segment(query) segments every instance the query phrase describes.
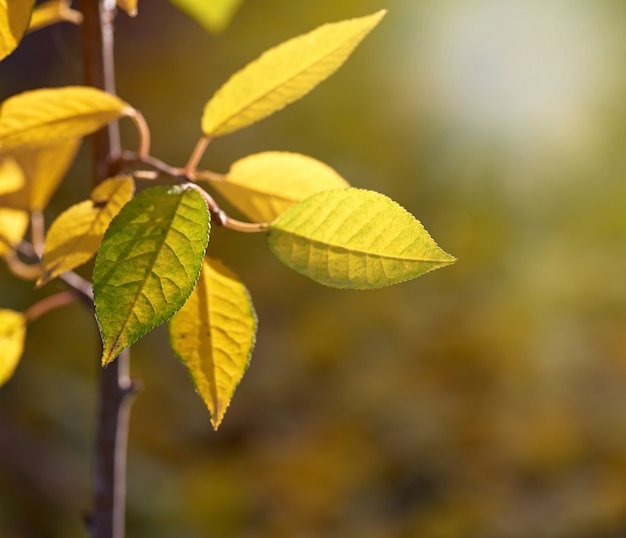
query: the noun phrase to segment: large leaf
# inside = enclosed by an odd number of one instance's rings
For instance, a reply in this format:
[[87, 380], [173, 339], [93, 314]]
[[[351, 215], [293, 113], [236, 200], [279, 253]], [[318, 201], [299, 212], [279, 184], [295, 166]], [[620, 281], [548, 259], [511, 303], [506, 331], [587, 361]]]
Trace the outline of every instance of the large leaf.
[[193, 289], [199, 274], [208, 239], [210, 217], [205, 201], [197, 191], [180, 187], [159, 186], [147, 189], [139, 194], [125, 206], [109, 225], [96, 258], [93, 274], [94, 297], [97, 317], [104, 345], [102, 359], [103, 366], [112, 361], [119, 353], [153, 328], [171, 317], [184, 303]]
[[272, 223], [268, 237], [270, 248], [277, 257], [288, 266], [322, 284], [337, 288], [358, 289], [378, 288], [414, 278], [434, 269], [453, 263], [455, 259], [440, 249], [419, 222], [403, 208], [382, 194], [360, 189], [347, 189], [321, 192], [292, 207]]
[[219, 261], [206, 259], [196, 287], [183, 307], [169, 321], [170, 342], [175, 353], [186, 365], [197, 390], [209, 409], [213, 426], [216, 430], [222, 420], [233, 394], [248, 366], [255, 339], [257, 320], [251, 300], [245, 287], [232, 272]]
[[26, 320], [23, 314], [12, 310], [4, 309], [0, 309], [0, 386], [4, 384], [12, 375], [21, 357], [23, 352], [26, 329]]
[[37, 283], [39, 287], [64, 272], [71, 270], [88, 261], [96, 254], [108, 225], [125, 204], [131, 199], [134, 191], [134, 183], [131, 177], [109, 178], [97, 186], [91, 194], [90, 199], [71, 206], [56, 219], [49, 228], [46, 239], [42, 262], [42, 274]]
[[302, 97], [337, 70], [360, 42], [378, 23], [386, 12], [380, 11], [372, 15], [324, 25], [307, 34], [292, 39], [267, 51], [256, 60], [231, 77], [206, 104], [202, 120], [202, 130], [206, 136], [222, 136], [252, 124], [270, 115]]
[[[330, 167], [315, 159], [300, 154], [284, 152], [266, 152], [248, 156], [234, 163], [224, 180], [210, 176], [206, 177], [210, 184], [235, 207], [250, 219], [257, 222], [269, 222], [273, 220], [294, 204], [320, 191], [345, 187], [349, 184]], [[201, 172], [197, 178], [202, 179]]]
[[4, 58], [8, 55], [16, 48], [23, 36], [28, 26], [35, 0], [0, 0], [0, 60]]
[[212, 32], [218, 32], [222, 31], [226, 28], [242, 1], [243, 0], [170, 0], [171, 3], [186, 13], [209, 31]]
[[29, 148], [57, 143], [81, 137], [96, 131], [111, 121], [132, 113], [132, 108], [117, 97], [92, 87], [72, 86], [68, 87], [33, 90], [16, 95], [3, 102], [0, 108], [0, 152], [23, 147]]

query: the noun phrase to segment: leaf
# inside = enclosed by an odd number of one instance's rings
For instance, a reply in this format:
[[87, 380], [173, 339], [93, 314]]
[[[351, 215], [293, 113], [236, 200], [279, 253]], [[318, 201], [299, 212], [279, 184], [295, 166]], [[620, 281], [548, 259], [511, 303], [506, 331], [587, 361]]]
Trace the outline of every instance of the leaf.
[[248, 126], [270, 115], [302, 97], [337, 70], [345, 61], [360, 42], [378, 23], [385, 14], [384, 10], [369, 16], [323, 25], [309, 33], [289, 40], [267, 51], [256, 60], [231, 77], [205, 105], [202, 121], [202, 130], [206, 136], [222, 136]]
[[7, 208], [0, 208], [0, 257], [11, 251], [15, 245], [21, 241], [28, 227], [29, 221], [29, 214], [25, 211]]
[[33, 148], [16, 150], [11, 153], [25, 174], [28, 204], [27, 209], [34, 211], [43, 210], [48, 204], [51, 197], [55, 193], [73, 162], [81, 143], [81, 139], [70, 139], [59, 143]]
[[9, 55], [17, 46], [21, 40], [28, 26], [35, 0], [0, 0], [0, 60]]
[[70, 0], [48, 0], [37, 5], [33, 11], [29, 26], [28, 31], [34, 31], [53, 24], [61, 22], [70, 22], [76, 24], [81, 24], [83, 19], [82, 12], [72, 9]]
[[125, 206], [109, 225], [96, 258], [93, 274], [94, 299], [97, 317], [104, 345], [101, 364], [107, 365], [123, 350], [159, 324], [170, 318], [185, 302], [192, 290], [198, 277], [208, 240], [210, 218], [205, 201], [197, 191], [178, 186], [172, 187], [159, 186], [147, 189], [139, 194]]
[[294, 270], [328, 286], [349, 289], [367, 289], [378, 288], [414, 278], [434, 269], [453, 263], [455, 259], [440, 249], [419, 222], [403, 208], [382, 194], [360, 189], [346, 189], [321, 192], [292, 207], [271, 224], [268, 240], [271, 250], [281, 261]]
[[172, 318], [169, 323], [170, 343], [175, 353], [186, 365], [197, 390], [210, 411], [214, 429], [218, 428], [235, 391], [248, 366], [255, 340], [257, 320], [250, 297], [245, 287], [232, 272], [217, 260], [205, 259], [197, 285], [184, 306]]
[[133, 109], [117, 97], [92, 87], [70, 86], [59, 88], [39, 89], [18, 94], [4, 101], [0, 108], [0, 152], [18, 148], [30, 148], [63, 142], [93, 133], [112, 121], [132, 113]]
[[131, 17], [135, 17], [137, 14], [137, 6], [138, 0], [117, 0], [117, 6], [124, 11]]
[[207, 179], [212, 187], [236, 208], [254, 222], [269, 222], [273, 220], [294, 204], [320, 191], [348, 187], [348, 183], [330, 167], [316, 159], [295, 153], [281, 152], [265, 152], [248, 156], [234, 163], [225, 179], [216, 179], [212, 176], [203, 177], [199, 171], [197, 179]]
[[171, 3], [187, 14], [209, 31], [217, 33], [223, 31], [228, 25], [243, 0], [170, 0]]
[[0, 309], [0, 386], [4, 384], [13, 374], [16, 367], [23, 353], [24, 344], [26, 332], [26, 320], [24, 315], [16, 311], [5, 309]]
[[107, 179], [96, 187], [91, 194], [90, 199], [74, 205], [61, 214], [52, 224], [47, 233], [42, 262], [42, 273], [36, 285], [41, 286], [50, 280], [65, 272], [75, 268], [91, 259], [96, 253], [101, 243], [103, 235], [113, 218], [132, 197], [134, 190], [134, 183], [132, 178], [128, 176]]

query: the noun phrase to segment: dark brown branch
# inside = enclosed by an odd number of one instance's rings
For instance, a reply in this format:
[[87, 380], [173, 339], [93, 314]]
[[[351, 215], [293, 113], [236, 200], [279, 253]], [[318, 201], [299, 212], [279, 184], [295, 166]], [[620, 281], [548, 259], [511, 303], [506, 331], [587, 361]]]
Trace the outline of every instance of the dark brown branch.
[[[99, 393], [94, 462], [94, 500], [93, 512], [88, 521], [93, 538], [124, 538], [125, 526], [126, 453], [131, 395], [136, 391], [129, 377], [129, 352], [125, 349], [110, 366], [100, 369], [98, 388]], [[84, 76], [86, 84], [115, 93], [113, 46], [113, 21], [115, 13], [115, 0], [81, 0], [79, 6], [84, 18], [82, 29], [82, 40], [84, 55]], [[117, 123], [111, 123], [107, 129], [95, 134], [92, 139], [93, 153], [94, 185], [112, 175], [113, 165], [119, 158], [121, 152], [119, 131]]]

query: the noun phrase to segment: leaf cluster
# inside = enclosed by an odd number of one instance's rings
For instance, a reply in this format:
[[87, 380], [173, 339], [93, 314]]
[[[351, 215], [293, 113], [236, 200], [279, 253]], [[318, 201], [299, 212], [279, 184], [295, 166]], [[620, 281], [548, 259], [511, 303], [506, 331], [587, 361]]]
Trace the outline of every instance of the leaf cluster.
[[[217, 428], [248, 365], [256, 337], [257, 319], [249, 293], [235, 274], [207, 251], [210, 234], [220, 227], [265, 234], [270, 251], [290, 268], [322, 284], [342, 289], [373, 289], [401, 282], [454, 262], [454, 258], [439, 248], [416, 218], [383, 194], [352, 187], [330, 167], [308, 156], [282, 152], [255, 153], [234, 163], [225, 175], [197, 167], [211, 140], [250, 126], [299, 99], [336, 71], [384, 16], [382, 11], [371, 15], [325, 25], [268, 50], [229, 79], [205, 104], [200, 120], [201, 136], [183, 168], [169, 165], [150, 154], [150, 129], [137, 109], [116, 96], [87, 86], [38, 89], [15, 95], [0, 105], [0, 254], [17, 276], [35, 280], [39, 287], [58, 277], [66, 282], [72, 292], [93, 303], [103, 342], [102, 366], [161, 323], [168, 321], [171, 348], [187, 367], [197, 390], [210, 410], [213, 427]], [[66, 209], [47, 229], [41, 214], [72, 163], [82, 138], [124, 117], [135, 123], [140, 141], [137, 151], [123, 150], [111, 165], [112, 175], [94, 188], [89, 198]], [[7, 56], [28, 28], [60, 21], [80, 22], [79, 14], [66, 1], [53, 0], [37, 7], [31, 15], [32, 2], [10, 3], [0, 10], [0, 55]], [[0, 309], [0, 384], [8, 379], [20, 358], [27, 322], [68, 301], [68, 294], [51, 297], [24, 313]], [[238, 2], [172, 1], [216, 30], [223, 26]], [[218, 192], [249, 220], [240, 221], [224, 213], [210, 193]], [[73, 270], [95, 257], [92, 282], [82, 281]], [[136, 1], [118, 1], [118, 6], [133, 16], [137, 10]], [[164, 179], [168, 185], [147, 186], [156, 179]], [[32, 241], [24, 239], [30, 221]]]

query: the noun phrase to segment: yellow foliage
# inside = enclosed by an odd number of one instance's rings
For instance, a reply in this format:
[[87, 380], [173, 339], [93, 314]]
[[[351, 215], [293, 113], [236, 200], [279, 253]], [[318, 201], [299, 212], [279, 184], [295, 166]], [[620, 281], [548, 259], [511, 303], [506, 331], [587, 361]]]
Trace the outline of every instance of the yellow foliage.
[[0, 0], [0, 60], [7, 56], [16, 48], [23, 36], [28, 26], [34, 4], [34, 0]]
[[27, 212], [15, 209], [5, 208], [0, 208], [0, 255], [3, 255], [10, 251], [23, 237], [28, 227], [29, 220], [29, 216]]
[[24, 315], [16, 311], [5, 309], [0, 309], [0, 386], [4, 384], [12, 375], [22, 355], [26, 330], [26, 321]]

